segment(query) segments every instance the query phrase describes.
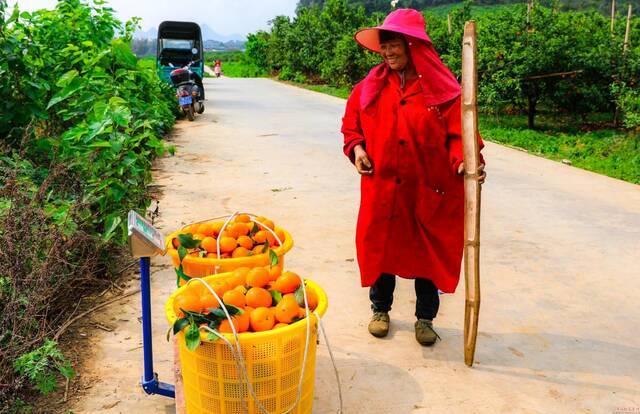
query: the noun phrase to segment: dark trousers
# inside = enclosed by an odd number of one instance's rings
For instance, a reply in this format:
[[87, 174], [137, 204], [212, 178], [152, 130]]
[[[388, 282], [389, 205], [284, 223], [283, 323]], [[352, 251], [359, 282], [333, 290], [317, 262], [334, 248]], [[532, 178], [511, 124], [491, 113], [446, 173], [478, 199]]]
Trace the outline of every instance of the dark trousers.
[[[415, 316], [419, 319], [427, 319], [431, 320], [436, 317], [439, 307], [439, 299], [438, 290], [431, 280], [418, 278], [415, 280], [416, 302], [416, 309]], [[393, 295], [396, 283], [396, 276], [388, 274], [382, 274], [373, 286], [370, 287], [369, 297], [372, 303], [372, 310], [375, 312], [390, 312], [393, 301]]]

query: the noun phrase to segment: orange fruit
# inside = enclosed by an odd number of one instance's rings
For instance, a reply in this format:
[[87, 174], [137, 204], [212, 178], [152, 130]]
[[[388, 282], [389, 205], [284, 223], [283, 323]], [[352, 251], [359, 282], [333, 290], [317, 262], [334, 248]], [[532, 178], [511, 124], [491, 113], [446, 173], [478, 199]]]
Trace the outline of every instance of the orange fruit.
[[235, 250], [237, 246], [237, 242], [235, 238], [222, 236], [220, 239], [220, 246], [221, 252], [226, 253], [230, 253], [234, 251]]
[[232, 253], [232, 258], [236, 258], [245, 257], [249, 256], [249, 253], [250, 251], [244, 247], [240, 246], [241, 247], [237, 247]]
[[253, 239], [256, 243], [261, 244], [265, 243], [267, 240], [267, 236], [268, 232], [265, 230], [260, 230], [254, 234]]
[[273, 330], [285, 327], [286, 327], [290, 324], [280, 322], [275, 325], [274, 324]]
[[264, 245], [260, 244], [258, 245], [256, 245], [252, 250], [253, 255], [258, 255], [266, 253], [264, 251], [263, 253], [264, 247]]
[[274, 235], [269, 232], [267, 232], [267, 241], [268, 241], [270, 246], [276, 246], [277, 243], [275, 238]]
[[250, 318], [251, 312], [244, 310], [244, 312], [240, 315], [238, 315], [234, 316], [237, 322], [238, 331], [241, 332], [245, 332], [249, 330], [250, 326]]
[[301, 282], [299, 277], [295, 272], [286, 271], [276, 280], [275, 285], [276, 290], [277, 290], [284, 294], [293, 293], [300, 286]]
[[237, 239], [239, 236], [240, 235], [238, 229], [237, 229], [235, 224], [229, 224], [225, 229], [225, 233], [229, 236]]
[[213, 308], [218, 308], [220, 307], [219, 303], [212, 293], [211, 295], [207, 288], [200, 296], [200, 301], [202, 309]]
[[244, 308], [246, 305], [246, 300], [245, 295], [238, 291], [232, 289], [225, 292], [222, 299], [224, 303], [235, 306], [239, 308]]
[[272, 220], [268, 219], [263, 222], [267, 227], [268, 227], [273, 230], [275, 230], [275, 224]]
[[269, 268], [269, 280], [271, 281], [275, 281], [281, 276], [282, 272], [282, 266], [280, 265], [276, 265]]
[[[222, 333], [233, 333], [232, 328], [231, 330], [231, 325], [228, 319], [223, 319], [218, 328], [218, 331]], [[238, 321], [236, 316], [232, 316], [233, 324], [236, 330], [236, 332], [239, 332], [239, 321]]]
[[269, 281], [269, 271], [264, 267], [258, 267], [251, 269], [247, 275], [246, 282], [248, 286], [255, 287], [264, 287]]
[[[225, 293], [233, 287], [226, 281], [222, 280], [217, 280], [209, 283], [210, 286], [221, 299]], [[208, 289], [205, 290], [208, 291]]]
[[209, 224], [211, 225], [210, 226], [215, 236], [216, 236], [220, 233], [222, 228], [224, 224], [223, 222], [213, 222]]
[[238, 223], [234, 224], [234, 230], [237, 231], [238, 235], [241, 236], [245, 236], [249, 234], [250, 232], [250, 227], [248, 224], [244, 223]]
[[182, 235], [183, 234], [192, 234], [197, 233], [197, 227], [200, 225], [192, 225], [194, 224], [186, 226], [181, 230]]
[[304, 319], [306, 316], [306, 311], [304, 307], [300, 307], [299, 310], [298, 314], [298, 318]]
[[200, 233], [197, 233], [192, 236], [192, 238], [195, 240], [203, 240], [206, 236], [204, 234]]
[[210, 237], [214, 236], [214, 232], [213, 228], [212, 223], [202, 223], [204, 224], [200, 224], [198, 228], [198, 232], [203, 234], [206, 236]]
[[246, 295], [247, 291], [246, 287], [242, 285], [237, 285], [233, 290], [237, 291], [243, 294], [244, 295]]
[[300, 307], [297, 302], [294, 296], [286, 295], [278, 304], [276, 307], [276, 320], [283, 323], [291, 323], [295, 317], [297, 319], [300, 309]]
[[206, 256], [206, 258], [213, 259], [217, 259], [218, 257], [217, 253], [207, 253]]
[[238, 245], [244, 248], [249, 250], [253, 249], [254, 245], [253, 240], [249, 237], [246, 235], [242, 235], [238, 237], [237, 241]]
[[270, 293], [266, 289], [259, 287], [253, 287], [247, 291], [245, 296], [246, 300], [246, 305], [253, 308], [264, 307], [270, 307], [272, 304], [272, 297]]
[[[307, 300], [309, 308], [312, 311], [316, 309], [318, 305], [319, 301], [318, 297], [315, 291], [306, 287], [305, 288], [307, 295]], [[304, 302], [300, 306], [304, 307]]]
[[247, 214], [240, 214], [235, 217], [235, 221], [238, 223], [249, 223], [250, 221], [250, 216]]
[[250, 324], [253, 331], [258, 332], [270, 330], [272, 329], [275, 323], [275, 319], [267, 307], [258, 307], [251, 313], [250, 318]]
[[246, 284], [246, 277], [249, 272], [251, 269], [248, 267], [242, 267], [235, 269], [232, 274], [232, 276], [229, 280], [229, 283], [234, 287], [241, 286], [245, 286]]
[[187, 292], [177, 296], [174, 301], [174, 310], [176, 314], [180, 317], [184, 316], [183, 312], [180, 309], [193, 312], [200, 312], [202, 309], [199, 297], [192, 293]]
[[200, 246], [208, 252], [217, 252], [217, 244], [216, 239], [210, 236], [206, 236], [201, 242]]
[[223, 253], [220, 255], [220, 259], [224, 259], [231, 258], [231, 255], [228, 253]]
[[281, 229], [277, 229], [275, 232], [278, 237], [283, 244], [285, 242], [286, 236], [283, 230]]

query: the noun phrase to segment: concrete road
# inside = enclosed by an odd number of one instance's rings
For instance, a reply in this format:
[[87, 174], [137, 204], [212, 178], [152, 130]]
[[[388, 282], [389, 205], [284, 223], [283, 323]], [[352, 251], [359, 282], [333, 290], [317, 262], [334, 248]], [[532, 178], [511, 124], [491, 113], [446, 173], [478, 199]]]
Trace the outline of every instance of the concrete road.
[[[287, 257], [287, 266], [319, 282], [328, 292], [331, 304], [325, 320], [342, 379], [346, 414], [375, 413], [597, 413], [640, 413], [640, 187], [488, 143], [486, 150], [488, 178], [483, 191], [482, 252], [483, 301], [475, 367], [464, 366], [462, 341], [464, 285], [453, 295], [444, 295], [436, 327], [443, 340], [432, 348], [421, 348], [413, 338], [413, 310], [415, 299], [411, 282], [398, 283], [390, 337], [379, 341], [365, 331], [370, 314], [367, 291], [360, 288], [354, 246], [354, 232], [359, 196], [359, 179], [341, 151], [340, 121], [345, 101], [263, 79], [207, 79], [207, 112], [193, 123], [179, 122], [172, 139], [178, 155], [159, 160], [155, 179], [164, 191], [160, 202], [160, 227], [167, 232], [189, 222], [239, 210], [255, 212], [272, 218], [292, 233], [297, 244]], [[73, 408], [75, 413], [147, 413], [172, 412], [171, 402], [162, 397], [143, 395], [137, 384], [141, 371], [139, 300], [135, 297], [124, 306], [110, 307], [103, 317], [118, 321], [115, 333], [95, 332], [94, 355], [82, 375], [98, 381]], [[171, 380], [172, 349], [163, 337], [167, 325], [161, 309], [174, 284], [175, 275], [166, 257], [154, 260], [155, 355], [160, 379]], [[318, 349], [315, 414], [336, 413], [338, 394], [325, 344]]]

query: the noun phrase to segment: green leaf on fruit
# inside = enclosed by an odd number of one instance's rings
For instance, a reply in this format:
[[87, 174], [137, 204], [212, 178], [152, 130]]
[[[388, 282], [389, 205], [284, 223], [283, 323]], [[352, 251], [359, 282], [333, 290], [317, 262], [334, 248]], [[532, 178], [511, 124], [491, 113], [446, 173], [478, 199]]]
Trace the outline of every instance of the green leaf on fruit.
[[175, 335], [179, 333], [181, 331], [188, 325], [189, 325], [189, 319], [187, 318], [181, 318], [177, 320], [176, 320], [173, 325], [173, 334]]
[[178, 235], [178, 239], [180, 243], [180, 245], [187, 249], [191, 249], [199, 247], [201, 241], [197, 239], [193, 239], [193, 238], [192, 234], [188, 233], [184, 234], [180, 234]]
[[182, 245], [181, 244], [178, 248], [178, 253], [180, 261], [181, 262], [183, 261], [184, 257], [186, 257], [188, 253], [187, 249]]
[[303, 288], [301, 285], [295, 292], [295, 296], [296, 300], [301, 307], [305, 307], [304, 294]]
[[275, 251], [273, 250], [269, 250], [270, 263], [272, 267], [273, 266], [277, 265], [279, 262], [279, 258]]
[[275, 306], [279, 304], [279, 303], [282, 299], [282, 293], [278, 291], [274, 290], [273, 290], [271, 291], [270, 291], [273, 301], [273, 306]]
[[186, 344], [187, 348], [191, 351], [195, 351], [200, 344], [200, 334], [198, 325], [191, 319], [189, 328], [185, 336]]

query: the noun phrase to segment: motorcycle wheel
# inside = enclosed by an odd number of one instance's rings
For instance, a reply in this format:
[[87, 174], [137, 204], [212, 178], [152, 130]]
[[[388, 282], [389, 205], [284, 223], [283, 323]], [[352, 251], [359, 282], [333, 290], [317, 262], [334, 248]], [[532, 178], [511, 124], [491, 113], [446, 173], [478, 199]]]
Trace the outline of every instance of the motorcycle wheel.
[[186, 114], [189, 121], [194, 121], [195, 117], [193, 105], [192, 105], [188, 107]]
[[198, 114], [202, 114], [205, 110], [205, 107], [203, 102], [199, 102], [199, 104], [197, 112]]

